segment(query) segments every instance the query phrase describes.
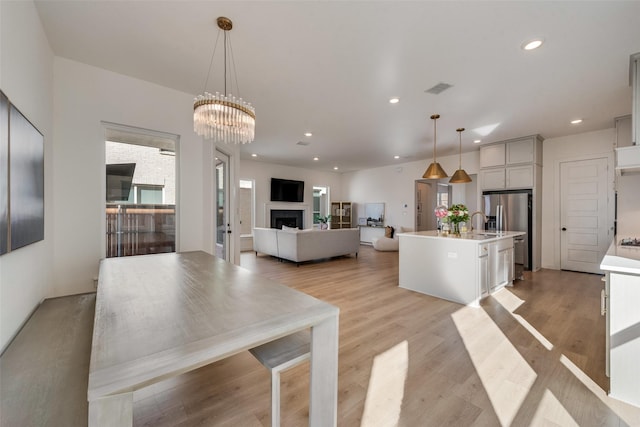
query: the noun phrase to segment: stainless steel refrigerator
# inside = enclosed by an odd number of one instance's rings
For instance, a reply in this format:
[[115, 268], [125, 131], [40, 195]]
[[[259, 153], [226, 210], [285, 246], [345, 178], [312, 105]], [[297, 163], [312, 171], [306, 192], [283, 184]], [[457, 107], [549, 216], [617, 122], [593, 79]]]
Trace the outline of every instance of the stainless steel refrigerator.
[[531, 190], [508, 190], [504, 191], [487, 191], [483, 192], [482, 203], [482, 210], [487, 218], [485, 229], [492, 231], [522, 231], [528, 234], [514, 239], [514, 257], [516, 272], [516, 278], [522, 278], [522, 269], [530, 270], [532, 263], [531, 257], [532, 252], [531, 248], [532, 244], [532, 194]]

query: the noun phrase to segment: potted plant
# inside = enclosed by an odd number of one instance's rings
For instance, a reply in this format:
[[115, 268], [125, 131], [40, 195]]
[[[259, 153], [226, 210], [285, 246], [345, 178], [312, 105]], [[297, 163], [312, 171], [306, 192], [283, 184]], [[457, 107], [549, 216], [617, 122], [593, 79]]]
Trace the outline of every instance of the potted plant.
[[329, 223], [331, 219], [331, 215], [328, 215], [324, 216], [320, 216], [319, 215], [318, 220], [320, 223], [320, 228], [324, 230], [328, 229], [328, 221]]

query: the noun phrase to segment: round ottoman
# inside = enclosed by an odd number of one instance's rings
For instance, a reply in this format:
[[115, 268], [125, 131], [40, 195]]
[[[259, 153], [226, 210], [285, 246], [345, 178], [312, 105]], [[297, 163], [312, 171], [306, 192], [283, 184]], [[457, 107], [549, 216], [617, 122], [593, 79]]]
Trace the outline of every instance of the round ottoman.
[[385, 237], [383, 236], [381, 237], [372, 237], [372, 244], [374, 248], [379, 251], [399, 251], [399, 239]]

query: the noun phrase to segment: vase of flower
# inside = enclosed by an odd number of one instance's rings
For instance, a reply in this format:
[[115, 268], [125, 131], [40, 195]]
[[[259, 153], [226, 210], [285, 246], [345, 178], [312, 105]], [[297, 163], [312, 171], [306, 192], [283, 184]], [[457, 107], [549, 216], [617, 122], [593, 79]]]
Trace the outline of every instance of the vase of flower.
[[457, 236], [461, 235], [460, 234], [460, 230], [458, 221], [453, 223], [453, 227], [452, 234], [453, 234]]
[[447, 218], [451, 223], [453, 227], [452, 232], [454, 235], [459, 236], [460, 234], [460, 224], [465, 223], [469, 220], [469, 212], [467, 208], [464, 204], [453, 204], [449, 210]]
[[325, 216], [321, 216], [317, 219], [320, 223], [320, 229], [323, 230], [327, 230], [328, 228], [328, 223], [331, 219], [331, 215], [327, 215]]

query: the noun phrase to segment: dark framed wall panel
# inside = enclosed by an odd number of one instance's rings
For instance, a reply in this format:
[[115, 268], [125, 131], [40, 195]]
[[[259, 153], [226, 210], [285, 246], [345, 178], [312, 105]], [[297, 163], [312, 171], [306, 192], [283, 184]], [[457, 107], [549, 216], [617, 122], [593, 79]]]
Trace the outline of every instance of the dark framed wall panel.
[[9, 177], [8, 162], [8, 147], [9, 130], [8, 126], [9, 120], [8, 98], [0, 91], [0, 256], [8, 251], [8, 213], [9, 194], [8, 181]]
[[9, 104], [9, 196], [10, 250], [14, 250], [44, 239], [44, 137], [22, 114], [15, 106]]

